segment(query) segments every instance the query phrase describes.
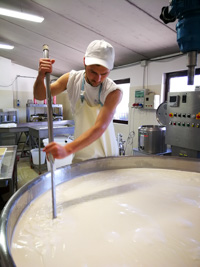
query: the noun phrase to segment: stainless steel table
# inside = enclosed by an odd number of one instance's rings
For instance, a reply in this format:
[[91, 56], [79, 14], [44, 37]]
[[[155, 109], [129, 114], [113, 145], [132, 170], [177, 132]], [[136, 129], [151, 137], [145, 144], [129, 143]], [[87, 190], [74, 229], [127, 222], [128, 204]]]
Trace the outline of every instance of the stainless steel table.
[[[26, 141], [28, 144], [29, 136], [29, 129], [33, 127], [47, 127], [48, 125], [47, 121], [43, 122], [36, 122], [20, 123], [15, 127], [4, 128], [4, 127], [0, 128], [0, 145], [4, 146], [11, 145], [17, 145], [18, 147], [18, 152], [22, 152], [23, 154], [23, 151], [19, 151], [19, 143], [21, 143], [20, 139], [21, 139], [23, 132], [26, 136]], [[74, 125], [74, 121], [72, 120], [64, 120], [60, 121], [54, 121], [53, 124], [55, 126], [61, 126]], [[12, 137], [12, 140], [8, 140], [8, 143], [2, 143], [4, 138], [8, 138], [10, 136], [11, 139]]]
[[17, 152], [17, 146], [15, 145], [13, 146], [0, 146], [1, 147], [3, 148], [7, 148], [6, 152], [3, 158], [2, 163], [0, 175], [0, 187], [1, 191], [7, 187], [9, 187], [8, 196], [8, 198], [13, 195], [13, 194], [17, 189], [17, 162], [16, 158]]
[[[29, 127], [29, 132], [30, 140], [29, 145], [30, 143], [30, 150], [33, 148], [35, 143], [34, 139], [35, 137], [38, 141], [39, 155], [39, 165], [37, 166], [33, 164], [31, 158], [31, 154], [30, 157], [30, 164], [32, 168], [36, 168], [38, 171], [40, 175], [42, 170], [41, 161], [41, 157], [40, 153], [41, 147], [41, 140], [45, 138], [48, 138], [48, 127], [46, 126], [36, 126], [34, 127]], [[61, 135], [74, 135], [74, 121], [66, 121], [69, 122], [64, 124], [66, 125], [57, 125], [53, 124], [53, 134], [54, 136]]]

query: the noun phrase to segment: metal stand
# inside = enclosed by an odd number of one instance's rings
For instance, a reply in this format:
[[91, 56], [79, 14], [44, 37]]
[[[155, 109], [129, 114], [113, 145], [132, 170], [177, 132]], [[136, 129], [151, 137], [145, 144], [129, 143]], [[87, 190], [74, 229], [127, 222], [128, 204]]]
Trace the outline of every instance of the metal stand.
[[[29, 127], [29, 138], [30, 150], [35, 147], [39, 148], [39, 154], [40, 156], [40, 151], [42, 148], [42, 147], [41, 143], [42, 139], [48, 138], [48, 127], [46, 126], [40, 127], [42, 126], [37, 126], [33, 127]], [[64, 135], [68, 134], [69, 135], [73, 135], [74, 133], [74, 126], [72, 126], [74, 123], [73, 121], [69, 120], [70, 121], [63, 121], [66, 123], [61, 125], [57, 124], [63, 122], [54, 122], [53, 127], [53, 132], [54, 136], [59, 135]], [[39, 164], [38, 166], [33, 164], [31, 160], [31, 154], [30, 157], [30, 165], [32, 168], [36, 168], [40, 175], [45, 168], [46, 171], [46, 163], [45, 166], [42, 166], [41, 161], [39, 156]], [[71, 125], [71, 126], [67, 126], [67, 124]]]
[[[37, 117], [38, 113], [40, 113], [41, 109], [43, 110], [44, 114], [47, 114], [47, 104], [35, 104], [30, 103], [26, 104], [26, 122], [30, 122], [33, 121], [31, 117], [32, 115], [36, 115], [34, 116]], [[54, 120], [56, 120], [56, 118], [63, 118], [63, 106], [60, 104], [52, 104], [52, 108], [54, 112]], [[39, 120], [39, 116], [37, 118], [34, 118]], [[55, 112], [56, 111], [58, 112]]]

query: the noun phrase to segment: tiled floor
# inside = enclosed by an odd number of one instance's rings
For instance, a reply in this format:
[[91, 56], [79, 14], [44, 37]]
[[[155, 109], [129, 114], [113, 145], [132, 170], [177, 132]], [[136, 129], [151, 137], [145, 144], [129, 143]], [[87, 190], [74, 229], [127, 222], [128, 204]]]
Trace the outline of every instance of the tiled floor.
[[17, 170], [18, 184], [18, 188], [22, 187], [23, 185], [32, 180], [40, 175], [35, 169], [31, 168], [30, 164], [29, 159], [28, 157], [23, 157], [25, 158], [20, 158], [18, 162], [17, 163]]

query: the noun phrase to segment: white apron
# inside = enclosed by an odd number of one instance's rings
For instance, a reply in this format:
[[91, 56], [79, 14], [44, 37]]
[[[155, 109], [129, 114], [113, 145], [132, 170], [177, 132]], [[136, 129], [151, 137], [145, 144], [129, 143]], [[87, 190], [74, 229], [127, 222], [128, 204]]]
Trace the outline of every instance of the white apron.
[[[101, 137], [88, 146], [79, 151], [74, 154], [73, 163], [83, 161], [88, 159], [95, 158], [113, 156], [118, 156], [119, 152], [115, 134], [113, 122], [111, 122]], [[100, 95], [102, 87], [102, 83], [99, 90], [99, 104], [96, 106], [89, 106], [84, 99], [84, 90], [85, 78], [83, 78], [82, 86], [81, 91], [81, 98], [77, 101], [75, 111], [74, 117], [75, 123], [75, 128], [74, 137], [75, 139], [94, 125], [97, 117], [101, 108], [102, 104], [100, 101]]]

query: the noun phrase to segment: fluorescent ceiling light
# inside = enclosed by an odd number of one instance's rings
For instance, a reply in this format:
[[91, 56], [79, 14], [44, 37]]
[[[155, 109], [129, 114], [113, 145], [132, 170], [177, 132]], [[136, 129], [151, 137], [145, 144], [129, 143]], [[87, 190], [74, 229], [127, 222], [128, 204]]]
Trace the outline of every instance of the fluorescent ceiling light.
[[37, 15], [32, 15], [27, 13], [21, 12], [16, 11], [2, 8], [0, 8], [0, 15], [11, 17], [12, 17], [16, 18], [30, 21], [35, 22], [41, 23], [44, 19], [43, 17], [35, 16]]
[[6, 49], [10, 50], [14, 48], [15, 47], [10, 45], [4, 44], [0, 44], [0, 49]]

